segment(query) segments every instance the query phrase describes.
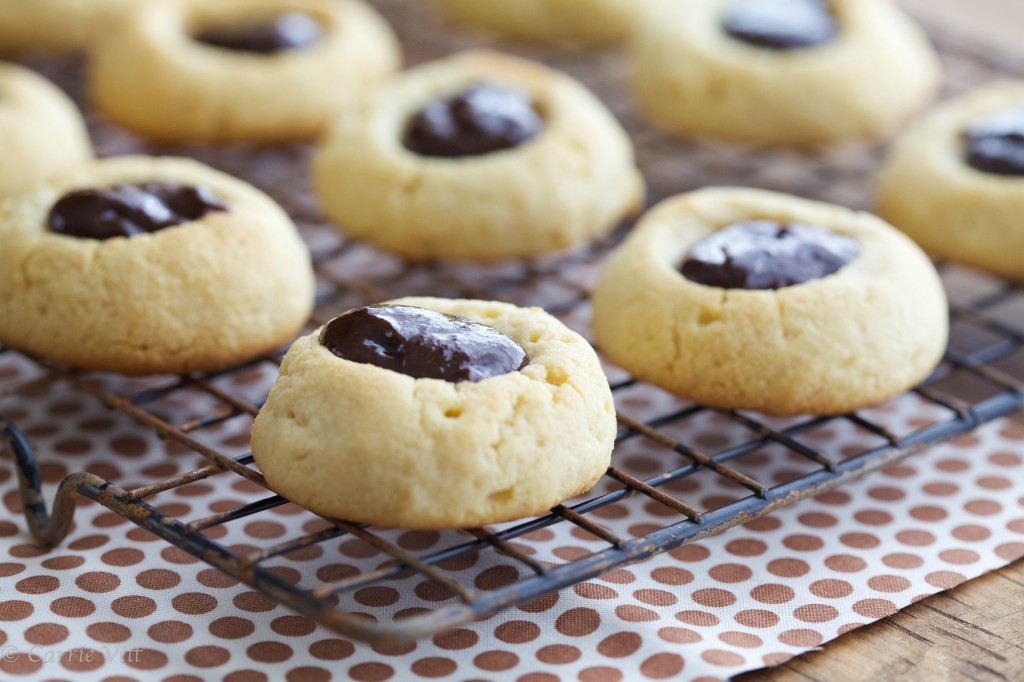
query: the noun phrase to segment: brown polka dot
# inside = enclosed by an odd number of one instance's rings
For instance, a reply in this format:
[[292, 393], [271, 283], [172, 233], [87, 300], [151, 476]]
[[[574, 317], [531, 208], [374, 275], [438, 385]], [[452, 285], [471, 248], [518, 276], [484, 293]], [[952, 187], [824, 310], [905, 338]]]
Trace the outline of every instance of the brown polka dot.
[[691, 563], [702, 561], [711, 555], [709, 550], [701, 545], [692, 544], [680, 547], [670, 551], [668, 555], [679, 561]]
[[401, 548], [412, 551], [423, 551], [435, 545], [440, 541], [441, 537], [438, 532], [430, 531], [408, 531], [401, 534], [396, 542]]
[[9, 577], [23, 572], [26, 568], [24, 564], [9, 562], [4, 563], [0, 563], [0, 577]]
[[725, 667], [735, 667], [745, 664], [745, 658], [737, 653], [721, 650], [706, 650], [701, 654], [701, 658], [709, 664]]
[[460, 650], [469, 648], [474, 646], [479, 642], [479, 637], [474, 631], [466, 629], [456, 629], [437, 634], [432, 638], [433, 643], [439, 648], [447, 650]]
[[349, 578], [359, 574], [359, 569], [354, 566], [347, 564], [329, 564], [318, 569], [316, 574], [318, 579], [324, 582], [329, 583], [335, 582]]
[[53, 557], [42, 561], [42, 566], [51, 570], [68, 570], [80, 567], [86, 560], [80, 556], [61, 556], [59, 557]]
[[[94, 612], [96, 607], [93, 602], [85, 598], [72, 596], [55, 599], [50, 605], [50, 610], [54, 613], [61, 616], [72, 618], [80, 618], [88, 616]], [[0, 604], [0, 614], [6, 613], [5, 604]], [[32, 613], [30, 605], [28, 613]]]
[[144, 554], [140, 550], [132, 548], [118, 548], [104, 553], [101, 557], [101, 560], [108, 565], [123, 567], [137, 564], [144, 559]]
[[719, 634], [719, 639], [723, 642], [732, 646], [743, 648], [755, 648], [763, 646], [763, 640], [756, 635], [748, 633], [735, 631], [730, 631]]
[[559, 676], [547, 673], [528, 673], [518, 677], [515, 682], [560, 682]]
[[60, 658], [60, 665], [66, 669], [73, 672], [83, 672], [95, 670], [106, 664], [106, 658], [101, 652], [93, 649], [81, 648], [77, 648], [63, 651]]
[[535, 598], [517, 606], [519, 610], [530, 613], [538, 613], [546, 611], [552, 608], [557, 603], [559, 598], [558, 593], [554, 593], [541, 597]]
[[599, 600], [614, 599], [618, 597], [618, 592], [609, 587], [595, 583], [581, 583], [573, 587], [576, 594], [587, 599], [595, 599]]
[[164, 569], [150, 569], [137, 574], [136, 581], [143, 588], [154, 590], [159, 590], [168, 589], [176, 586], [181, 582], [181, 578], [176, 572]]
[[964, 509], [968, 512], [975, 515], [985, 516], [997, 514], [1002, 510], [1001, 504], [992, 500], [973, 500], [968, 502], [964, 505]]
[[582, 654], [578, 648], [572, 646], [555, 644], [542, 647], [537, 651], [536, 656], [539, 661], [550, 664], [567, 664], [572, 663], [579, 659]]
[[35, 645], [46, 646], [55, 644], [65, 640], [69, 635], [69, 631], [65, 626], [54, 623], [40, 623], [30, 627], [24, 632], [24, 636], [27, 642]]
[[807, 629], [792, 629], [784, 632], [779, 635], [779, 641], [790, 646], [799, 647], [817, 647], [823, 640], [822, 636], [818, 631]]
[[809, 604], [796, 608], [793, 612], [794, 617], [803, 622], [814, 623], [827, 622], [833, 620], [838, 617], [839, 613], [837, 609], [831, 606], [824, 604]]
[[445, 601], [452, 599], [454, 595], [441, 585], [425, 579], [414, 588], [414, 592], [421, 600], [434, 602]]
[[320, 660], [328, 660], [333, 661], [345, 659], [353, 655], [355, 651], [355, 647], [352, 643], [345, 640], [337, 639], [330, 639], [314, 642], [309, 647], [309, 651], [311, 655]]
[[935, 542], [935, 536], [929, 532], [921, 530], [909, 530], [896, 533], [896, 538], [900, 543], [911, 546], [924, 546], [929, 545]]
[[51, 592], [59, 588], [60, 582], [56, 577], [45, 575], [39, 575], [26, 578], [19, 581], [15, 584], [15, 589], [24, 594], [42, 594]]
[[612, 571], [601, 576], [598, 578], [601, 580], [618, 584], [626, 584], [634, 582], [636, 579], [635, 575], [629, 571], [621, 569], [619, 570]]
[[582, 682], [620, 682], [623, 678], [623, 674], [619, 670], [608, 667], [597, 666], [584, 669], [579, 672], [578, 679]]
[[230, 653], [227, 649], [217, 646], [206, 645], [192, 648], [185, 655], [186, 662], [195, 667], [202, 668], [216, 667], [225, 664], [230, 658]]
[[859, 522], [865, 525], [876, 526], [885, 525], [892, 522], [893, 518], [891, 514], [880, 510], [863, 510], [854, 514], [854, 518]]
[[659, 653], [648, 658], [640, 665], [640, 671], [645, 677], [653, 679], [664, 679], [676, 677], [683, 670], [685, 663], [683, 658], [677, 654], [667, 653]]
[[844, 598], [853, 592], [853, 586], [849, 583], [845, 581], [832, 579], [825, 579], [813, 582], [809, 588], [812, 594], [821, 598], [832, 599]]
[[628, 604], [621, 604], [615, 608], [616, 615], [622, 620], [628, 622], [650, 622], [659, 620], [661, 616], [655, 611], [646, 608]]
[[928, 574], [925, 579], [928, 584], [940, 589], [950, 589], [960, 584], [966, 580], [966, 577], [959, 573], [948, 571], [936, 571]]
[[1020, 534], [1024, 534], [1024, 519], [1017, 519], [1011, 521], [1007, 523], [1006, 528], [1012, 532]]
[[161, 550], [161, 557], [166, 561], [173, 564], [182, 565], [197, 563], [199, 560], [180, 549], [175, 547], [168, 547]]
[[483, 670], [491, 672], [495, 672], [507, 670], [516, 666], [519, 662], [519, 658], [515, 653], [504, 651], [487, 651], [478, 655], [473, 659], [474, 665]]
[[672, 627], [664, 627], [658, 630], [659, 637], [665, 641], [672, 643], [694, 643], [702, 641], [703, 637], [698, 633], [692, 630], [686, 628]]
[[366, 606], [377, 607], [382, 607], [391, 605], [399, 601], [400, 595], [395, 588], [374, 586], [363, 588], [355, 592], [353, 597], [357, 602]]
[[867, 565], [865, 561], [856, 556], [843, 554], [829, 556], [825, 560], [825, 565], [830, 569], [837, 572], [848, 573], [858, 572], [866, 568]]
[[976, 562], [981, 558], [976, 552], [964, 549], [950, 549], [939, 552], [939, 558], [948, 563], [959, 565], [964, 565]]
[[233, 604], [238, 608], [244, 611], [253, 612], [264, 612], [273, 610], [276, 606], [276, 602], [259, 592], [250, 591], [236, 595], [233, 599]]
[[270, 539], [277, 538], [285, 534], [286, 530], [285, 526], [279, 523], [272, 521], [253, 521], [244, 526], [245, 533], [251, 537], [261, 539]]
[[712, 613], [701, 611], [688, 610], [681, 611], [675, 614], [676, 619], [687, 624], [704, 627], [712, 627], [717, 626], [720, 621], [719, 617]]
[[726, 590], [715, 588], [705, 588], [694, 592], [690, 597], [696, 602], [704, 606], [719, 608], [732, 605], [736, 600], [735, 595], [731, 592]]
[[911, 582], [904, 577], [892, 575], [882, 575], [878, 576], [874, 576], [868, 580], [868, 586], [872, 589], [881, 592], [894, 593], [903, 591], [911, 587]]
[[[493, 633], [501, 641], [512, 644], [519, 644], [529, 642], [538, 638], [541, 633], [540, 627], [534, 623], [522, 620], [515, 620], [506, 622], [498, 626]], [[577, 631], [585, 620], [588, 624], [584, 628], [590, 628], [590, 615], [575, 614], [562, 623], [562, 618], [569, 614], [562, 615], [556, 623], [556, 629], [564, 634], [571, 634]], [[588, 634], [597, 628], [596, 624], [589, 631], [581, 634]]]
[[959, 491], [959, 487], [954, 484], [942, 482], [925, 484], [922, 488], [928, 495], [943, 497], [953, 495]]
[[795, 597], [795, 593], [790, 587], [780, 584], [762, 584], [752, 589], [750, 592], [751, 597], [759, 602], [767, 604], [779, 604], [789, 602]]
[[1024, 463], [1024, 458], [1017, 454], [1012, 452], [1003, 451], [1001, 452], [996, 452], [989, 456], [988, 460], [989, 462], [998, 466], [1009, 467], [1016, 467], [1023, 463]]
[[331, 672], [322, 668], [310, 666], [300, 666], [289, 671], [286, 675], [287, 682], [329, 682], [332, 678]]
[[714, 579], [721, 582], [730, 583], [735, 583], [747, 580], [752, 576], [752, 571], [746, 565], [731, 563], [716, 565], [709, 570], [709, 575]]
[[848, 494], [842, 491], [833, 490], [819, 495], [814, 498], [817, 501], [825, 504], [834, 505], [845, 505], [851, 500]]
[[799, 515], [798, 521], [805, 526], [816, 528], [827, 528], [837, 525], [838, 521], [836, 517], [831, 514], [816, 512], [810, 512]]
[[197, 579], [203, 586], [214, 588], [225, 588], [232, 587], [239, 584], [237, 580], [225, 574], [217, 569], [211, 568], [204, 569], [197, 574]]
[[997, 547], [995, 551], [996, 555], [1002, 559], [1008, 561], [1015, 561], [1024, 556], [1024, 543], [1006, 543]]
[[111, 608], [115, 614], [125, 618], [140, 618], [148, 616], [155, 612], [157, 606], [155, 601], [148, 597], [136, 595], [130, 595], [115, 599], [111, 604]]
[[29, 675], [39, 670], [43, 664], [43, 658], [37, 655], [33, 656], [26, 652], [19, 652], [7, 650], [4, 656], [0, 657], [0, 671], [15, 675]]
[[986, 527], [977, 525], [964, 525], [956, 528], [952, 531], [952, 535], [957, 539], [967, 542], [974, 542], [986, 540], [991, 536], [991, 532]]
[[371, 662], [358, 664], [349, 669], [349, 674], [350, 678], [359, 682], [380, 682], [391, 678], [394, 674], [394, 669], [388, 664]]
[[54, 450], [62, 454], [71, 455], [80, 455], [89, 451], [91, 448], [89, 441], [77, 438], [68, 438], [57, 441], [53, 446]]
[[614, 658], [620, 658], [632, 655], [639, 649], [642, 643], [642, 638], [638, 633], [630, 632], [620, 632], [606, 637], [598, 644], [597, 648], [598, 652], [607, 657]]
[[341, 553], [352, 558], [362, 559], [363, 558], [369, 558], [377, 555], [380, 551], [362, 540], [356, 539], [351, 539], [343, 542], [338, 546]]
[[868, 618], [875, 619], [884, 617], [896, 612], [897, 608], [895, 604], [890, 601], [881, 599], [866, 599], [856, 602], [853, 606], [853, 610], [860, 615]]
[[[223, 678], [223, 682], [269, 682], [267, 675], [259, 671], [248, 669], [242, 669], [228, 674]], [[167, 682], [167, 680], [162, 681]]]
[[299, 637], [308, 635], [315, 631], [316, 627], [315, 622], [306, 617], [298, 616], [282, 616], [274, 619], [271, 623], [271, 629], [276, 633], [285, 636]]
[[163, 621], [154, 624], [148, 628], [147, 633], [152, 640], [162, 643], [176, 643], [188, 640], [193, 634], [193, 627], [187, 623], [179, 621]]
[[693, 581], [694, 577], [692, 573], [684, 569], [671, 567], [663, 567], [652, 570], [651, 577], [656, 582], [667, 585], [684, 585]]
[[794, 534], [788, 536], [783, 539], [783, 544], [788, 548], [794, 551], [815, 551], [821, 548], [824, 543], [819, 537], [805, 534]]
[[292, 656], [293, 652], [292, 648], [288, 645], [281, 642], [267, 641], [254, 643], [246, 649], [248, 657], [255, 661], [263, 663], [278, 663], [287, 660]]
[[209, 631], [216, 637], [223, 639], [237, 639], [249, 636], [254, 632], [255, 626], [252, 621], [244, 618], [230, 616], [216, 619], [209, 624]]
[[743, 525], [743, 528], [758, 532], [769, 532], [778, 529], [782, 524], [780, 519], [770, 516], [765, 516], [749, 522]]
[[912, 508], [909, 513], [911, 517], [917, 520], [927, 522], [934, 522], [943, 520], [948, 516], [948, 512], [944, 509], [940, 507], [932, 505], [923, 505]]
[[172, 600], [172, 604], [173, 608], [181, 613], [188, 615], [196, 615], [208, 613], [217, 607], [217, 599], [208, 594], [195, 592], [188, 592], [175, 596]]
[[136, 669], [145, 670], [151, 670], [158, 669], [165, 666], [169, 660], [164, 653], [153, 649], [143, 648], [138, 648], [130, 653], [126, 652], [121, 659], [129, 666]]
[[600, 616], [596, 610], [583, 607], [577, 607], [567, 611], [558, 617], [555, 624], [556, 630], [564, 635], [579, 637], [588, 635], [597, 630], [601, 623]]
[[675, 595], [668, 591], [657, 589], [642, 589], [634, 591], [634, 596], [638, 601], [655, 606], [670, 606], [676, 603], [678, 599]]
[[76, 577], [75, 582], [78, 587], [85, 591], [95, 593], [107, 593], [113, 591], [119, 587], [121, 582], [117, 575], [107, 572], [94, 572], [82, 573]]
[[902, 553], [892, 553], [883, 557], [883, 563], [890, 568], [903, 569], [914, 569], [920, 567], [925, 562], [922, 558], [914, 554]]
[[772, 560], [767, 567], [770, 573], [779, 577], [789, 578], [796, 577], [800, 577], [806, 574], [810, 571], [810, 566], [804, 561], [797, 559], [787, 559]]
[[417, 649], [418, 645], [414, 642], [405, 642], [403, 643], [378, 643], [371, 645], [372, 649], [377, 653], [383, 656], [397, 657], [406, 655]]
[[987, 476], [985, 477], [979, 478], [977, 482], [980, 487], [992, 490], [1002, 490], [1012, 487], [1012, 482], [1002, 477]]
[[739, 539], [729, 542], [726, 546], [726, 551], [733, 555], [746, 557], [757, 556], [767, 551], [767, 545], [763, 542], [759, 540], [749, 539]]
[[757, 628], [767, 628], [775, 626], [780, 620], [779, 616], [775, 613], [767, 610], [752, 609], [738, 612], [734, 617], [735, 621], [740, 624], [748, 627]]
[[444, 677], [453, 673], [457, 669], [457, 665], [455, 661], [451, 659], [442, 657], [429, 657], [415, 661], [412, 665], [411, 668], [414, 673], [422, 677], [431, 678], [435, 678]]
[[878, 546], [881, 542], [877, 536], [866, 533], [847, 533], [840, 536], [840, 542], [849, 547], [857, 549], [870, 549]]
[[132, 634], [130, 629], [122, 624], [110, 622], [91, 623], [86, 629], [87, 635], [95, 641], [106, 643], [119, 643], [128, 640]]
[[[948, 458], [940, 461], [936, 463], [936, 468], [942, 471], [949, 472], [959, 472], [967, 470], [970, 466], [969, 463], [963, 460]], [[958, 444], [961, 438], [951, 440], [951, 443]]]
[[896, 501], [901, 500], [906, 496], [902, 489], [886, 486], [881, 486], [870, 489], [868, 495], [874, 499], [881, 501]]

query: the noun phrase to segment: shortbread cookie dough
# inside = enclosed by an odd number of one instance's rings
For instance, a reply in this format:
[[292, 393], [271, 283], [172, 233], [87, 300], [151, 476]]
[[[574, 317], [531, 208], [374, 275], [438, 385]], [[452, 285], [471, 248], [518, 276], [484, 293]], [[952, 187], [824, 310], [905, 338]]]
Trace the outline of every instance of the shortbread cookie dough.
[[608, 233], [624, 216], [640, 207], [644, 188], [627, 135], [601, 102], [575, 80], [536, 63], [489, 52], [470, 52], [418, 67], [359, 100], [340, 114], [314, 160], [314, 186], [326, 213], [348, 235], [397, 252], [412, 260], [451, 258], [483, 261], [528, 256], [570, 247]]
[[974, 265], [1013, 280], [1024, 281], [1024, 109], [1024, 81], [995, 83], [942, 106], [917, 123], [893, 148], [879, 180], [878, 203], [879, 213], [927, 250], [948, 259]]
[[222, 368], [273, 350], [293, 337], [307, 320], [313, 301], [313, 279], [309, 254], [288, 217], [273, 201], [251, 186], [190, 160], [141, 157], [123, 157], [92, 162], [25, 195], [0, 204], [0, 342], [79, 368], [130, 373], [179, 373]]
[[92, 49], [90, 81], [92, 96], [99, 109], [112, 120], [143, 135], [164, 142], [201, 141], [218, 143], [239, 141], [276, 142], [314, 137], [352, 96], [385, 77], [400, 66], [400, 49], [388, 25], [360, 0], [182, 0], [178, 2], [141, 2]]
[[76, 51], [84, 49], [94, 35], [102, 36], [112, 22], [116, 22], [121, 13], [140, 0], [1, 0], [0, 5], [0, 53], [11, 53], [33, 51]]
[[948, 313], [943, 289], [932, 263], [908, 238], [876, 217], [843, 208], [758, 190], [708, 189], [667, 200], [650, 212], [608, 261], [593, 296], [594, 326], [599, 348], [635, 377], [717, 408], [754, 410], [777, 414], [841, 414], [888, 399], [925, 379], [942, 357], [948, 336]]
[[641, 13], [646, 11], [652, 0], [485, 0], [439, 0], [440, 7], [453, 19], [477, 27], [493, 31], [518, 39], [548, 43], [581, 45], [593, 45], [619, 42], [626, 38]]
[[542, 513], [566, 499], [589, 489], [607, 470], [617, 425], [611, 393], [596, 355], [584, 339], [541, 310], [485, 301], [408, 298], [348, 313], [295, 342], [284, 359], [278, 379], [253, 426], [252, 452], [273, 491], [322, 515], [390, 527], [433, 529], [480, 526]]
[[3, 161], [0, 165], [0, 198], [25, 192], [44, 179], [92, 158], [92, 149], [81, 115], [71, 100], [57, 87], [32, 71], [12, 64], [0, 63], [0, 147], [3, 151]]
[[939, 62], [924, 33], [890, 0], [689, 0], [657, 4], [634, 36], [631, 46], [632, 90], [643, 113], [657, 125], [673, 133], [716, 137], [751, 143], [808, 145], [887, 135], [930, 101], [940, 84]]

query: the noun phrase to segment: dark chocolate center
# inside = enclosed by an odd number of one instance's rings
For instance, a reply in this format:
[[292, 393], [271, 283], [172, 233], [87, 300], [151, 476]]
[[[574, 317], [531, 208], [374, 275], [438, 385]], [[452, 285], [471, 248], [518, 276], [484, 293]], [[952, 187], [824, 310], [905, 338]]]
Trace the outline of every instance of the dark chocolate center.
[[968, 163], [976, 169], [984, 172], [1002, 175], [1024, 176], [1024, 106], [1002, 111], [993, 115], [974, 122], [964, 132]]
[[321, 336], [322, 345], [338, 357], [355, 362], [370, 364], [415, 378], [433, 378], [456, 383], [464, 381], [474, 382], [520, 370], [529, 364], [529, 356], [515, 341], [493, 328], [467, 319], [409, 306], [382, 305], [357, 309], [334, 319], [326, 326]]
[[267, 20], [227, 24], [214, 24], [203, 29], [193, 37], [197, 41], [215, 47], [228, 50], [264, 54], [272, 54], [284, 50], [305, 48], [317, 42], [323, 33], [321, 26], [315, 19], [301, 12], [287, 12]]
[[792, 223], [781, 223], [770, 221], [746, 221], [733, 224], [718, 231], [694, 246], [684, 261], [681, 272], [687, 278], [705, 285], [729, 289], [777, 289], [807, 282], [828, 276], [850, 262], [859, 254], [860, 248], [854, 239], [814, 226]]
[[837, 24], [826, 0], [735, 0], [725, 16], [723, 24], [727, 33], [740, 40], [759, 47], [784, 50], [814, 47], [833, 41], [838, 31]]
[[433, 101], [412, 117], [406, 127], [403, 142], [408, 149], [420, 155], [434, 157], [458, 157], [482, 155], [519, 146], [540, 132], [545, 124], [527, 95], [516, 89], [494, 85], [481, 84], [472, 86], [449, 98]]
[[214, 211], [227, 211], [228, 207], [207, 188], [166, 183], [151, 182], [138, 184], [122, 184], [106, 188], [84, 189], [64, 195], [51, 208], [48, 218], [48, 226], [52, 231], [69, 236], [101, 240], [116, 237], [125, 237], [158, 231], [165, 228], [197, 220]]

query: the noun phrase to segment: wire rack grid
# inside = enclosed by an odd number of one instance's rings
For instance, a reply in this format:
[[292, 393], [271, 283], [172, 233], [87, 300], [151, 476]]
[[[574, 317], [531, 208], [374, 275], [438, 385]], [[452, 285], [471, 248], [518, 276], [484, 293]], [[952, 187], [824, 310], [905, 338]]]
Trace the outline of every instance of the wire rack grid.
[[[957, 267], [941, 268], [952, 302], [952, 343], [943, 364], [924, 384], [887, 405], [839, 416], [779, 419], [746, 412], [715, 410], [666, 395], [606, 363], [620, 418], [614, 464], [591, 494], [559, 505], [543, 516], [493, 528], [472, 528], [450, 533], [442, 550], [418, 551], [395, 532], [334, 519], [315, 519], [305, 534], [258, 547], [220, 543], [225, 526], [290, 504], [267, 487], [250, 454], [231, 452], [204, 435], [232, 423], [244, 430], [258, 411], [282, 357], [279, 352], [218, 373], [138, 379], [75, 371], [0, 345], [0, 361], [32, 365], [37, 376], [16, 384], [0, 385], [0, 440], [14, 456], [28, 528], [40, 545], [55, 546], [70, 532], [77, 498], [90, 498], [171, 544], [343, 635], [374, 642], [400, 642], [472, 621], [722, 531], [831, 488], [1020, 408], [1024, 397], [1024, 290], [1008, 283]], [[588, 293], [605, 254], [623, 233], [572, 254], [486, 267], [455, 263], [407, 264], [361, 244], [346, 241], [322, 222], [302, 174], [311, 150], [298, 146], [276, 149], [178, 149], [248, 179], [273, 194], [297, 221], [314, 255], [319, 285], [318, 304], [312, 327], [351, 307], [405, 295], [422, 294], [493, 299], [542, 306], [585, 334], [588, 330]], [[800, 154], [779, 151], [749, 152], [712, 144], [667, 140], [638, 122], [614, 90], [621, 74], [614, 57], [603, 55], [595, 68], [570, 55], [567, 65], [607, 98], [635, 137], [642, 166], [658, 193], [666, 194], [712, 183], [759, 185], [860, 206], [867, 200], [866, 186], [881, 154], [879, 148]], [[209, 464], [163, 480], [125, 487], [89, 471], [69, 475], [61, 484], [48, 510], [39, 465], [27, 436], [3, 415], [58, 383], [91, 396], [185, 450], [200, 455]], [[258, 495], [251, 501], [199, 518], [184, 519], [165, 508], [166, 494], [215, 476], [241, 476]], [[356, 542], [386, 559], [337, 575], [317, 571], [317, 579], [291, 578], [274, 563], [277, 559], [337, 540]], [[410, 610], [386, 621], [366, 617], [349, 597], [358, 590], [411, 576], [422, 578], [416, 593], [429, 593], [437, 608]], [[1009, 70], [1000, 60], [944, 40], [942, 46], [953, 90]], [[529, 536], [561, 523], [591, 542], [592, 551], [560, 560], [536, 557], [529, 547]], [[105, 152], [151, 151], [142, 143], [94, 119], [91, 126]], [[661, 522], [640, 528], [616, 528], [614, 509], [620, 505], [653, 505]], [[47, 62], [40, 66], [73, 91], [81, 75], [76, 64]], [[475, 560], [485, 553], [515, 568], [496, 580], [479, 580], [494, 564]], [[910, 405], [919, 418], [910, 425], [889, 418], [895, 404]], [[639, 399], [663, 407], [656, 415], [631, 409]], [[394, 9], [411, 25], [419, 24], [415, 9]], [[552, 61], [562, 58], [545, 53], [532, 55]], [[697, 437], [710, 429], [722, 438]]]

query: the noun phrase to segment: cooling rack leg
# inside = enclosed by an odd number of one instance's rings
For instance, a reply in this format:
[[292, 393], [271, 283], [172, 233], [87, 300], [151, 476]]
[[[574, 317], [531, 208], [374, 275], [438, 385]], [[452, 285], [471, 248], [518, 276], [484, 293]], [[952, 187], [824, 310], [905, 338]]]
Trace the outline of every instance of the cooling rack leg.
[[73, 519], [76, 499], [82, 491], [90, 491], [89, 496], [95, 498], [103, 493], [110, 484], [96, 475], [85, 473], [71, 474], [62, 481], [54, 500], [52, 512], [48, 511], [41, 490], [42, 480], [36, 457], [25, 435], [14, 425], [0, 417], [0, 443], [12, 451], [19, 479], [21, 499], [28, 528], [36, 542], [43, 547], [53, 547], [59, 544], [69, 532]]

